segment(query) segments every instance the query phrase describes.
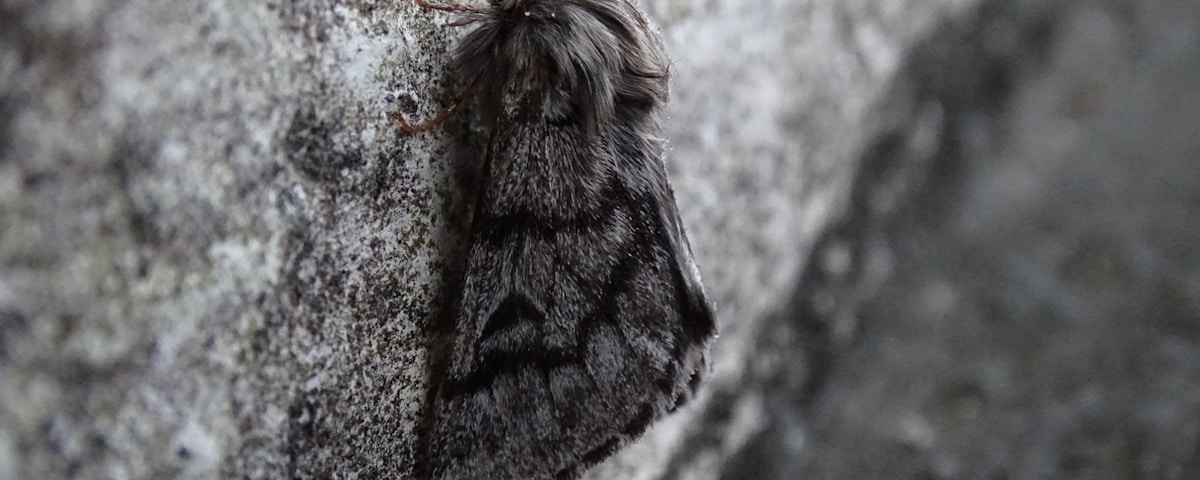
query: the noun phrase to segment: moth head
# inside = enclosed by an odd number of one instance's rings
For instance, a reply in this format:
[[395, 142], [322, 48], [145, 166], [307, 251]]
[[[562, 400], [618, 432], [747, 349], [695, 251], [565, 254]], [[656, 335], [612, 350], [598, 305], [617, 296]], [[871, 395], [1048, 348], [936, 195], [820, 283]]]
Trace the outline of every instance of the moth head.
[[465, 40], [456, 55], [456, 68], [464, 77], [484, 86], [479, 98], [489, 111], [503, 111], [502, 104], [518, 105], [514, 98], [542, 98], [542, 109], [552, 121], [568, 121], [580, 124], [587, 133], [594, 134], [611, 123], [618, 110], [647, 112], [666, 102], [667, 62], [657, 33], [640, 12], [627, 0], [490, 0], [493, 10]]

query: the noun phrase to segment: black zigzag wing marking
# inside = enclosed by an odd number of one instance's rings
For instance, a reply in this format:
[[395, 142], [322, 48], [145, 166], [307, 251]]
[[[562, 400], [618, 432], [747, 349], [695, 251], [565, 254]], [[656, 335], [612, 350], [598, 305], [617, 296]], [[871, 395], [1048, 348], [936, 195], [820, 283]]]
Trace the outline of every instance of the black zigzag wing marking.
[[[690, 289], [692, 284], [686, 278], [686, 266], [674, 264], [663, 280], [670, 279], [675, 286], [674, 306], [680, 315], [671, 320], [678, 320], [672, 349], [668, 357], [673, 359], [655, 378], [654, 383], [663, 395], [641, 404], [636, 414], [631, 417], [607, 438], [581, 457], [580, 462], [574, 469], [560, 472], [560, 478], [570, 478], [611, 455], [622, 444], [641, 435], [657, 418], [676, 409], [694, 392], [707, 364], [706, 345], [716, 333], [714, 311], [701, 290], [699, 297]], [[668, 258], [682, 242], [682, 248], [687, 248], [686, 238], [681, 237], [671, 238], [669, 227], [663, 220], [670, 217], [656, 212], [644, 212], [648, 221], [658, 220], [652, 230], [660, 234], [639, 240], [655, 246], [662, 258]], [[674, 208], [673, 204], [663, 205], [656, 202], [645, 202], [641, 205], [655, 205], [657, 210], [663, 208]], [[685, 252], [690, 262], [690, 251]], [[612, 307], [610, 297], [608, 306]]]
[[[585, 344], [596, 326], [604, 322], [617, 322], [609, 312], [617, 309], [616, 298], [630, 289], [630, 282], [643, 264], [653, 260], [653, 243], [662, 237], [661, 231], [638, 229], [627, 244], [614, 246], [618, 260], [605, 276], [588, 278], [558, 261], [562, 268], [555, 271], [559, 283], [565, 281], [590, 287], [593, 307], [579, 314], [572, 342], [565, 346], [554, 347], [541, 344], [538, 340], [546, 335], [547, 315], [537, 303], [523, 294], [511, 293], [498, 303], [488, 316], [476, 341], [476, 356], [471, 362], [472, 372], [465, 378], [449, 381], [448, 395], [461, 395], [485, 388], [504, 372], [529, 366], [546, 372], [558, 365], [570, 363], [582, 364], [582, 358], [575, 352]], [[555, 260], [562, 260], [562, 253], [585, 231], [603, 227], [608, 217], [613, 217], [633, 206], [645, 205], [648, 199], [634, 199], [625, 188], [618, 184], [606, 190], [605, 199], [594, 212], [579, 212], [576, 218], [542, 221], [529, 215], [510, 214], [503, 220], [485, 219], [478, 223], [483, 226], [475, 237], [484, 243], [521, 245], [531, 242], [556, 242]], [[644, 208], [638, 208], [640, 220], [649, 218]], [[547, 306], [555, 303], [553, 296], [542, 299]], [[558, 225], [558, 231], [545, 227], [547, 223]], [[497, 224], [508, 224], [507, 228], [489, 227]], [[529, 228], [513, 227], [514, 221]], [[502, 347], [487, 347], [498, 342]], [[526, 283], [518, 279], [512, 282], [518, 284]], [[643, 361], [639, 357], [629, 361]]]
[[502, 245], [516, 233], [545, 240], [552, 239], [559, 235], [579, 233], [602, 228], [611, 223], [611, 218], [624, 212], [619, 205], [635, 201], [631, 197], [626, 186], [616, 177], [608, 179], [597, 196], [596, 205], [563, 215], [549, 216], [542, 212], [537, 212], [527, 208], [517, 209], [493, 216], [483, 216], [476, 221], [474, 228], [480, 240], [495, 245]]

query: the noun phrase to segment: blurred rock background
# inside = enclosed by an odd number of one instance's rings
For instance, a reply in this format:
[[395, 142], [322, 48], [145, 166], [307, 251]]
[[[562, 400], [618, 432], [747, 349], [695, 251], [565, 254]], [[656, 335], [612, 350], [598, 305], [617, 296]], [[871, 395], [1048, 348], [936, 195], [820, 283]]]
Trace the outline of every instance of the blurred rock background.
[[[901, 100], [897, 122], [882, 131], [865, 155], [853, 189], [853, 209], [828, 231], [811, 258], [794, 300], [763, 333], [762, 349], [805, 353], [780, 359], [761, 376], [770, 409], [768, 427], [746, 446], [722, 478], [995, 479], [1200, 479], [1200, 164], [1200, 5], [1196, 2], [987, 2], [965, 17], [939, 27], [911, 51], [890, 98]], [[812, 372], [805, 382], [794, 382], [800, 372]]]
[[[723, 323], [713, 378], [702, 397], [591, 474], [590, 478], [937, 479], [1200, 479], [1200, 223], [1200, 51], [1200, 2], [1163, 0], [772, 0], [761, 2], [679, 0], [643, 3], [660, 24], [675, 61], [668, 164], [689, 235]], [[473, 171], [457, 146], [463, 120], [425, 138], [396, 136], [382, 113], [395, 108], [420, 116], [436, 110], [454, 88], [440, 70], [457, 34], [443, 18], [402, 2], [307, 0], [290, 2], [0, 1], [0, 478], [396, 478], [408, 473], [426, 380], [424, 344], [461, 250]]]

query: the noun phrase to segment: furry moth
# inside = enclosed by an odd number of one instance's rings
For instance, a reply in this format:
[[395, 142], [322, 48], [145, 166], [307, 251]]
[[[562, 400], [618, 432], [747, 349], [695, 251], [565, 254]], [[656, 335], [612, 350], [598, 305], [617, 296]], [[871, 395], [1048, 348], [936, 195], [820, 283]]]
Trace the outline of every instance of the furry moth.
[[[707, 350], [716, 333], [713, 305], [707, 297], [689, 247], [664, 168], [665, 147], [658, 116], [668, 97], [668, 61], [656, 30], [631, 0], [492, 0], [486, 5], [416, 1], [420, 6], [459, 14], [453, 25], [474, 25], [453, 53], [451, 69], [465, 82], [467, 99], [489, 136], [461, 284], [431, 396], [421, 476], [438, 479], [510, 479], [576, 478], [690, 398], [708, 369]], [[411, 132], [422, 130], [398, 121]]]

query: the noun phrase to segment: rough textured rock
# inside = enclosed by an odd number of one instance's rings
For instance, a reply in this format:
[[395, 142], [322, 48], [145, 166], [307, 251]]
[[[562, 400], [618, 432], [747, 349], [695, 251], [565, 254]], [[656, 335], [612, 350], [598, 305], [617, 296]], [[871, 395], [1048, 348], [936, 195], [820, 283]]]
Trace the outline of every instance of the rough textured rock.
[[[912, 52], [889, 96], [897, 122], [883, 130], [865, 156], [855, 184], [851, 212], [821, 240], [792, 304], [763, 333], [759, 350], [800, 352], [777, 364], [810, 367], [773, 369], [758, 382], [768, 398], [768, 427], [747, 443], [727, 471], [727, 478], [996, 479], [1187, 479], [1200, 477], [1200, 249], [1200, 195], [1200, 3], [1081, 0], [994, 2], [938, 28]], [[808, 383], [788, 383], [807, 374]]]
[[[704, 396], [590, 475], [595, 478], [1192, 478], [1200, 476], [1200, 340], [1195, 211], [1200, 211], [1197, 122], [1200, 111], [1200, 8], [1193, 2], [904, 0], [672, 1], [652, 3], [675, 61], [669, 166], [683, 217], [722, 321], [713, 380]], [[425, 342], [461, 253], [474, 167], [458, 146], [470, 135], [460, 120], [428, 136], [401, 138], [383, 116], [394, 107], [419, 117], [435, 112], [455, 88], [441, 68], [458, 32], [406, 1], [197, 2], [12, 0], [0, 3], [0, 478], [390, 478], [407, 473], [425, 389]]]

